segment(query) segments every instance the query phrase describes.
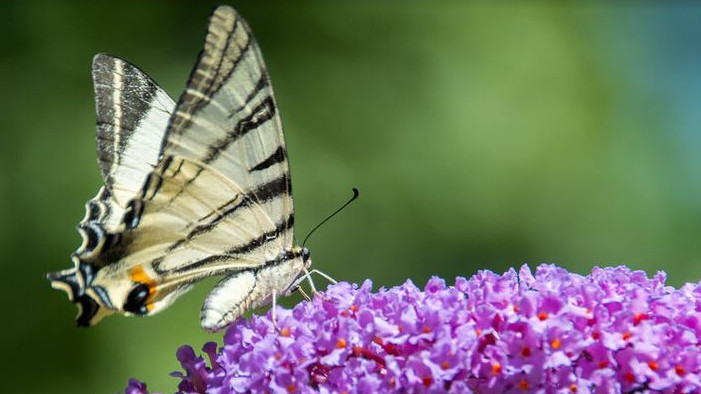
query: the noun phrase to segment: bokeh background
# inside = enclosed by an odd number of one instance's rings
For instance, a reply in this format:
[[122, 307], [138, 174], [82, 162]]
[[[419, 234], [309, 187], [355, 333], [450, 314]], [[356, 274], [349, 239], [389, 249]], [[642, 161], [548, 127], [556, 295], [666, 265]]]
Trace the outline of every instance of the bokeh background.
[[[486, 3], [395, 1], [385, 2], [232, 2], [254, 28], [270, 70], [287, 135], [296, 197], [298, 238], [350, 196], [351, 186], [361, 189], [360, 199], [314, 235], [309, 244], [316, 267], [338, 279], [356, 281], [371, 277], [376, 287], [395, 285], [409, 279], [422, 286], [431, 274], [448, 278], [473, 275], [479, 268], [501, 271], [527, 263], [553, 262], [585, 274], [595, 265], [626, 265], [649, 272], [667, 270], [672, 286], [700, 279], [701, 253], [701, 7], [692, 4], [632, 3]], [[101, 185], [96, 162], [90, 65], [93, 54], [105, 51], [127, 59], [151, 74], [174, 97], [178, 97], [200, 48], [208, 15], [215, 2], [60, 2], [48, 1], [3, 2], [0, 8], [0, 216], [2, 316], [2, 392], [105, 393], [121, 391], [130, 376], [147, 381], [151, 389], [173, 392], [177, 380], [166, 375], [178, 367], [173, 353], [185, 342], [196, 346], [221, 337], [204, 333], [197, 324], [200, 304], [211, 283], [203, 284], [161, 315], [146, 319], [111, 317], [92, 329], [74, 328], [74, 307], [63, 294], [50, 289], [44, 272], [70, 267], [69, 255], [80, 242], [74, 226], [83, 217], [83, 204]]]

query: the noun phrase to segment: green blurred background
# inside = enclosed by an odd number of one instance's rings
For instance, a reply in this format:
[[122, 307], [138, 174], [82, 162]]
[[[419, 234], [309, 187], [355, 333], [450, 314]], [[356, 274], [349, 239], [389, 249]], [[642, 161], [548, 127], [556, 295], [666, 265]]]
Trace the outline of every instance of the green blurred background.
[[[553, 262], [584, 274], [594, 265], [625, 265], [651, 273], [666, 269], [671, 285], [698, 280], [701, 252], [701, 7], [688, 3], [671, 6], [596, 3], [578, 6], [543, 2], [497, 4], [450, 2], [233, 2], [256, 33], [268, 65], [287, 134], [296, 196], [298, 238], [350, 196], [351, 186], [359, 187], [362, 197], [309, 241], [315, 266], [340, 280], [359, 281], [370, 277], [378, 287], [396, 285], [409, 278], [421, 286], [431, 274], [451, 278], [484, 269], [502, 271], [512, 266]], [[200, 344], [220, 337], [202, 332], [198, 325], [199, 306], [212, 281], [197, 288], [161, 315], [146, 319], [111, 317], [92, 329], [74, 328], [75, 308], [43, 278], [44, 272], [70, 267], [69, 255], [80, 242], [74, 226], [83, 217], [83, 203], [94, 195], [101, 183], [96, 165], [94, 115], [90, 68], [93, 54], [104, 51], [123, 57], [150, 73], [174, 97], [178, 97], [200, 48], [207, 17], [215, 2], [84, 2], [24, 1], [0, 5], [0, 229], [3, 309], [2, 392], [105, 393], [121, 391], [130, 376], [147, 381], [151, 389], [174, 391], [177, 380], [166, 375], [178, 367], [173, 353], [181, 343]]]

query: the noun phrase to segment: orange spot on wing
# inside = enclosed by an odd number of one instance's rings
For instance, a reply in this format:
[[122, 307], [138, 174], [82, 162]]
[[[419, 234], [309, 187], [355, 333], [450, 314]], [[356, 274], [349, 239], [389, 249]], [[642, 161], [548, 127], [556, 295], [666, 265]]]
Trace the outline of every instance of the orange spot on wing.
[[145, 271], [142, 265], [138, 265], [131, 268], [130, 271], [130, 278], [133, 282], [140, 283], [148, 285], [150, 290], [152, 286], [155, 286], [155, 282]]
[[[144, 269], [142, 265], [138, 265], [131, 268], [129, 272], [130, 278], [133, 282], [147, 285], [149, 290], [149, 299], [153, 297], [156, 292], [156, 281], [147, 274]], [[150, 311], [154, 308], [154, 304], [149, 302], [146, 305], [147, 310]]]
[[130, 269], [130, 277], [133, 282], [138, 283], [146, 284], [149, 288], [149, 294], [151, 295], [156, 292], [156, 285], [157, 285], [156, 281], [147, 274], [144, 269], [142, 265], [138, 265]]

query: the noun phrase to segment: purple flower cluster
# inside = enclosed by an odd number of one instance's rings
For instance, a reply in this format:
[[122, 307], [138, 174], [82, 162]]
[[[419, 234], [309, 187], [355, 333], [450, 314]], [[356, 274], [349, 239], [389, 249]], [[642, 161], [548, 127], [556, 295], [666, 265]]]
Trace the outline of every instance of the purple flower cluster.
[[[223, 348], [208, 342], [202, 350], [208, 360], [196, 355], [190, 346], [182, 346], [176, 354], [185, 372], [172, 374], [181, 379], [177, 393], [233, 393], [255, 391], [282, 393], [423, 392], [488, 393], [596, 393], [647, 392], [684, 393], [701, 392], [701, 284], [686, 284], [678, 290], [665, 285], [665, 274], [660, 272], [650, 279], [644, 272], [621, 268], [594, 268], [589, 276], [581, 276], [552, 265], [540, 265], [534, 275], [526, 265], [517, 273], [513, 268], [501, 276], [489, 271], [481, 271], [469, 279], [458, 277], [452, 287], [434, 276], [422, 291], [409, 281], [398, 287], [372, 292], [370, 280], [358, 287], [344, 282], [332, 286], [309, 302], [302, 302], [292, 310], [277, 309], [277, 328], [270, 314], [236, 322], [225, 334]], [[127, 394], [148, 393], [145, 385], [132, 379]]]

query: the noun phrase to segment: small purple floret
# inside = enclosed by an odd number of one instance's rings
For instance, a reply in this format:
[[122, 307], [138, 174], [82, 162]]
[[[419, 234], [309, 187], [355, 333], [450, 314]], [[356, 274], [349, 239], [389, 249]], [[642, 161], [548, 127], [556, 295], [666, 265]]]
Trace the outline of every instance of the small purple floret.
[[125, 390], [125, 394], [148, 394], [148, 392], [146, 384], [139, 381], [135, 379], [130, 379], [127, 386]]
[[[369, 279], [360, 286], [343, 283], [335, 284], [309, 302], [302, 302], [291, 310], [277, 308], [277, 328], [272, 321], [272, 313], [241, 320], [227, 329], [223, 348], [207, 342], [198, 357], [190, 346], [182, 346], [176, 353], [184, 371], [171, 374], [180, 379], [178, 393], [217, 393], [270, 392], [279, 393], [394, 392], [517, 393], [532, 392], [555, 393], [604, 393], [639, 392], [684, 393], [701, 392], [701, 284], [687, 284], [677, 289], [665, 285], [665, 274], [660, 272], [650, 279], [643, 271], [632, 271], [626, 267], [594, 268], [589, 276], [578, 275], [553, 265], [540, 265], [534, 275], [525, 264], [517, 273], [513, 268], [502, 275], [482, 270], [469, 279], [457, 278], [453, 287], [434, 276], [421, 292], [410, 280], [400, 286], [372, 293]], [[126, 394], [147, 394], [145, 384], [131, 379]]]

